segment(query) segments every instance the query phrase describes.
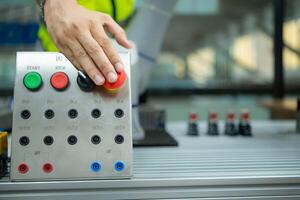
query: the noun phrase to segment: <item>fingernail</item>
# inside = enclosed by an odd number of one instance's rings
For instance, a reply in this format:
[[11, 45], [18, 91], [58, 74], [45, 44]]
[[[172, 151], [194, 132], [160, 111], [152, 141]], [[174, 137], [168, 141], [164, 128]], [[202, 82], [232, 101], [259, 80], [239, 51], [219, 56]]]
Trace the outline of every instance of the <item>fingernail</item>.
[[115, 67], [118, 72], [119, 72], [123, 71], [124, 67], [122, 63], [120, 62], [119, 62], [115, 64]]
[[104, 78], [98, 75], [96, 75], [94, 79], [96, 85], [102, 85], [104, 82]]
[[112, 83], [114, 83], [117, 79], [117, 75], [115, 73], [111, 72], [109, 72], [107, 77], [109, 82]]

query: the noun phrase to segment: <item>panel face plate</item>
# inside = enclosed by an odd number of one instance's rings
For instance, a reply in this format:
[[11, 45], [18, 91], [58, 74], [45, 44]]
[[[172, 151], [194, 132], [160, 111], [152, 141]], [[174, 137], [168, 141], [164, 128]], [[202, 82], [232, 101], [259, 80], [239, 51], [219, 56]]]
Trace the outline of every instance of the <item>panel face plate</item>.
[[[109, 93], [102, 88], [96, 87], [92, 92], [85, 92], [80, 89], [76, 81], [79, 72], [61, 53], [39, 52], [18, 52], [17, 57], [17, 71], [15, 83], [12, 140], [11, 180], [65, 180], [88, 179], [113, 179], [128, 178], [132, 176], [132, 146], [131, 113], [130, 68], [130, 57], [128, 52], [118, 52], [124, 64], [127, 78], [122, 88], [116, 93]], [[55, 72], [62, 72], [66, 74], [69, 80], [66, 88], [61, 90], [55, 89], [50, 80]], [[66, 77], [60, 73], [53, 81], [58, 81], [56, 86], [61, 87], [66, 85]], [[115, 112], [118, 108], [123, 111], [123, 117], [116, 117]], [[36, 89], [32, 90], [26, 88], [25, 81]], [[96, 109], [95, 113], [101, 116], [97, 118], [93, 117], [92, 111]], [[42, 85], [39, 87], [39, 79], [36, 73], [42, 78]], [[23, 79], [30, 71], [31, 73], [28, 79]], [[76, 117], [71, 118], [69, 113]]]

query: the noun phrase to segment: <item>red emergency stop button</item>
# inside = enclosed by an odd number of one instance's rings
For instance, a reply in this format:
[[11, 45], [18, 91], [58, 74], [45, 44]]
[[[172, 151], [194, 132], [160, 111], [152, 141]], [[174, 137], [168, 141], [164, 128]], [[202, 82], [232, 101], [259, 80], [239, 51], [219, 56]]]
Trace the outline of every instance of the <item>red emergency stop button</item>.
[[123, 86], [126, 80], [126, 74], [124, 70], [121, 72], [117, 72], [118, 78], [116, 82], [112, 83], [111, 83], [107, 81], [105, 81], [104, 85], [103, 83], [103, 88], [107, 90], [109, 92], [117, 92], [119, 88], [120, 89]]
[[61, 91], [67, 88], [69, 83], [69, 79], [67, 75], [63, 72], [57, 72], [53, 74], [50, 81], [53, 88], [57, 90]]

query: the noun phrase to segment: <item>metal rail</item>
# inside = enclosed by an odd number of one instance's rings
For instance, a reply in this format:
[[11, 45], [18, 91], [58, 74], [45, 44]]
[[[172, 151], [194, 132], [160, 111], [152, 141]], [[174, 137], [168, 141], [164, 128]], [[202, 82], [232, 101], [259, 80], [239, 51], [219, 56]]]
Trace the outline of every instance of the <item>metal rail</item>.
[[[292, 132], [296, 124], [292, 122], [253, 122], [254, 137], [227, 137], [223, 136], [213, 137], [205, 136], [206, 124], [201, 123], [200, 127], [201, 137], [191, 137], [185, 136], [186, 127], [184, 123], [174, 123], [169, 125], [168, 130], [179, 140], [179, 147], [153, 148], [140, 148], [134, 149], [134, 178], [123, 180], [57, 181], [39, 182], [10, 182], [7, 178], [0, 180], [0, 199], [8, 200], [13, 199], [36, 199], [43, 200], [54, 199], [58, 200], [63, 199], [169, 199], [266, 199], [300, 199], [300, 135]], [[220, 128], [222, 132], [223, 124]]]

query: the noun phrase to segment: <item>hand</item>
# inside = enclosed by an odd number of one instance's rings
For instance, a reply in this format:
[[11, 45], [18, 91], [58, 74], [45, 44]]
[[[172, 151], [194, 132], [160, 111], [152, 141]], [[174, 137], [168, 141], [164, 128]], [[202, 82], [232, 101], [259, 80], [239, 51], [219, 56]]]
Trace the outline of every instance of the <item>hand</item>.
[[117, 80], [117, 76], [116, 71], [120, 72], [125, 68], [119, 56], [106, 32], [108, 32], [113, 35], [118, 43], [125, 48], [130, 48], [131, 44], [127, 39], [124, 31], [109, 15], [89, 10], [77, 4], [76, 0], [47, 0], [44, 9], [45, 20], [48, 32], [59, 50], [79, 69], [84, 70], [95, 83], [97, 85], [101, 85], [104, 83], [105, 79], [112, 83]]

